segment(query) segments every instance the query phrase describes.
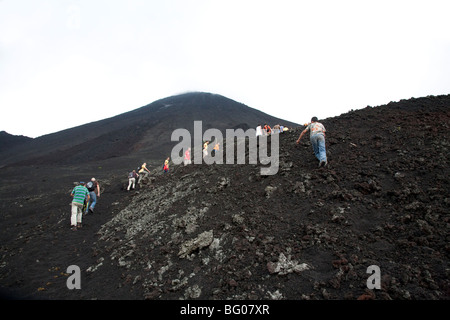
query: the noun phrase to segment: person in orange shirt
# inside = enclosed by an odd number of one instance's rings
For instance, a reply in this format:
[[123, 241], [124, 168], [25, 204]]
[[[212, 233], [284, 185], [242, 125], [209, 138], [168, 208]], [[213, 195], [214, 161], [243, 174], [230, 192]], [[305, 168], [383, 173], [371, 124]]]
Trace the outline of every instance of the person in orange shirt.
[[213, 156], [218, 152], [220, 148], [219, 145], [221, 144], [217, 143], [216, 143], [214, 147], [211, 155]]

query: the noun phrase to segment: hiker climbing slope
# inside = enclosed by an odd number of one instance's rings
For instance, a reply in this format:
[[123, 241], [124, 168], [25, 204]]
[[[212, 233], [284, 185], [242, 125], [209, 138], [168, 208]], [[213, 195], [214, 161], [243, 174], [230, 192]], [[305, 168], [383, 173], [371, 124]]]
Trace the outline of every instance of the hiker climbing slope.
[[141, 167], [139, 169], [138, 174], [139, 178], [138, 180], [138, 184], [141, 188], [143, 180], [150, 174], [150, 172], [147, 168], [147, 163], [143, 163]]
[[128, 184], [127, 191], [131, 190], [130, 189], [131, 187], [134, 191], [136, 183], [136, 179], [140, 176], [136, 173], [136, 170], [134, 170], [128, 174], [128, 179], [129, 183]]
[[185, 166], [191, 164], [191, 148], [189, 147], [186, 151], [184, 157], [184, 164]]
[[166, 173], [169, 171], [169, 165], [170, 157], [168, 157], [165, 161], [163, 167], [163, 172]]
[[85, 182], [79, 182], [81, 183], [72, 190], [71, 195], [73, 198], [71, 205], [71, 222], [72, 230], [77, 230], [77, 228], [81, 228], [82, 220], [82, 214], [83, 214], [82, 210], [85, 200], [89, 203], [90, 198], [88, 189], [85, 186]]
[[296, 143], [299, 144], [301, 139], [302, 139], [303, 135], [310, 131], [310, 139], [313, 149], [314, 153], [316, 157], [319, 161], [319, 167], [326, 166], [327, 164], [327, 160], [325, 142], [325, 134], [326, 130], [324, 126], [320, 123], [318, 121], [317, 117], [313, 117], [310, 124], [308, 124], [306, 128], [302, 131]]
[[86, 208], [86, 215], [88, 212], [93, 213], [94, 209], [97, 202], [97, 197], [100, 197], [100, 187], [98, 181], [93, 177], [86, 185], [87, 190], [88, 188], [90, 199]]

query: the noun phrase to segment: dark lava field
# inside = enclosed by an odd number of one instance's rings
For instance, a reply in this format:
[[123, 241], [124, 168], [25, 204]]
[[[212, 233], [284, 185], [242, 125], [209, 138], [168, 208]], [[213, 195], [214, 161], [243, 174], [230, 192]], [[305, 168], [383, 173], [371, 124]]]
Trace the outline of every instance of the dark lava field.
[[[278, 172], [274, 175], [261, 175], [262, 164], [213, 164], [171, 165], [169, 173], [162, 174], [163, 158], [150, 161], [150, 179], [140, 188], [126, 192], [127, 172], [135, 168], [115, 158], [110, 166], [33, 164], [1, 167], [0, 286], [6, 296], [19, 299], [82, 300], [322, 300], [448, 300], [450, 296], [450, 233], [449, 160], [450, 140], [450, 95], [410, 99], [348, 112], [337, 117], [319, 120], [327, 130], [326, 142], [328, 166], [319, 168], [307, 136], [297, 145], [302, 126], [278, 134], [279, 146]], [[83, 227], [75, 232], [70, 229], [70, 193], [76, 181], [88, 180], [92, 175], [98, 179], [102, 190], [95, 212], [83, 217]], [[81, 289], [69, 290], [66, 283], [71, 275], [67, 268], [74, 264], [81, 270]]]

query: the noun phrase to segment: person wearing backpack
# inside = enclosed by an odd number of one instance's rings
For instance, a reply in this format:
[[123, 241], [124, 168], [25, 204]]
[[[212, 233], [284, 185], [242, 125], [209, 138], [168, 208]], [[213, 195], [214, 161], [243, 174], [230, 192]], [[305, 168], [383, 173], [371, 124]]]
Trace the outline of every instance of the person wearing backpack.
[[90, 213], [94, 213], [94, 209], [97, 202], [97, 197], [100, 197], [100, 189], [98, 181], [94, 178], [92, 178], [86, 185], [87, 190], [88, 188], [90, 199], [87, 206], [85, 214], [89, 213], [87, 212], [89, 211]]
[[135, 188], [136, 180], [139, 176], [136, 172], [136, 170], [134, 170], [128, 174], [128, 178], [129, 182], [127, 189], [127, 191], [129, 191], [131, 187], [134, 191]]

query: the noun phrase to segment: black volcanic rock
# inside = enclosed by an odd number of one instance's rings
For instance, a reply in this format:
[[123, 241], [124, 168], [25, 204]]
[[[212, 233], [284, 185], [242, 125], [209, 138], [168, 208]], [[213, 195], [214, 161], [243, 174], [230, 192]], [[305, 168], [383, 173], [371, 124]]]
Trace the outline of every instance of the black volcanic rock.
[[194, 121], [199, 120], [203, 121], [203, 129], [216, 128], [222, 131], [226, 129], [237, 128], [254, 128], [259, 124], [267, 123], [272, 124], [280, 123], [290, 127], [298, 125], [293, 122], [276, 118], [220, 95], [208, 93], [194, 92], [170, 97], [159, 100], [138, 109], [110, 118], [36, 138], [15, 148], [1, 152], [0, 165], [11, 164], [19, 164], [23, 165], [38, 164], [42, 165], [49, 164], [69, 165], [73, 164], [99, 161], [122, 157], [131, 163], [130, 158], [150, 160], [164, 158], [168, 156], [175, 143], [171, 141], [171, 134], [175, 129], [184, 128], [193, 133]]
[[10, 134], [5, 131], [1, 131], [0, 134], [0, 153], [10, 149], [14, 148], [19, 145], [30, 141], [34, 139], [21, 135], [19, 136]]
[[[450, 299], [449, 262], [449, 183], [450, 95], [404, 100], [377, 107], [369, 107], [322, 120], [327, 130], [327, 150], [329, 166], [319, 169], [307, 138], [299, 146], [295, 142], [304, 127], [299, 127], [279, 135], [279, 170], [276, 175], [260, 176], [260, 165], [242, 164], [172, 166], [168, 175], [153, 169], [151, 182], [132, 192], [126, 192], [126, 170], [121, 176], [111, 172], [92, 171], [80, 166], [31, 166], [3, 168], [0, 172], [3, 183], [0, 193], [0, 224], [2, 228], [0, 235], [0, 285], [21, 297], [47, 299], [233, 300], [444, 300]], [[83, 228], [75, 232], [70, 230], [70, 191], [76, 178], [91, 176], [94, 172], [102, 185], [102, 193], [94, 215], [85, 215]], [[82, 290], [67, 290], [65, 269], [71, 265], [79, 265], [82, 275]], [[368, 288], [370, 266], [380, 267], [381, 285], [379, 289]], [[166, 309], [167, 313], [180, 311]]]

